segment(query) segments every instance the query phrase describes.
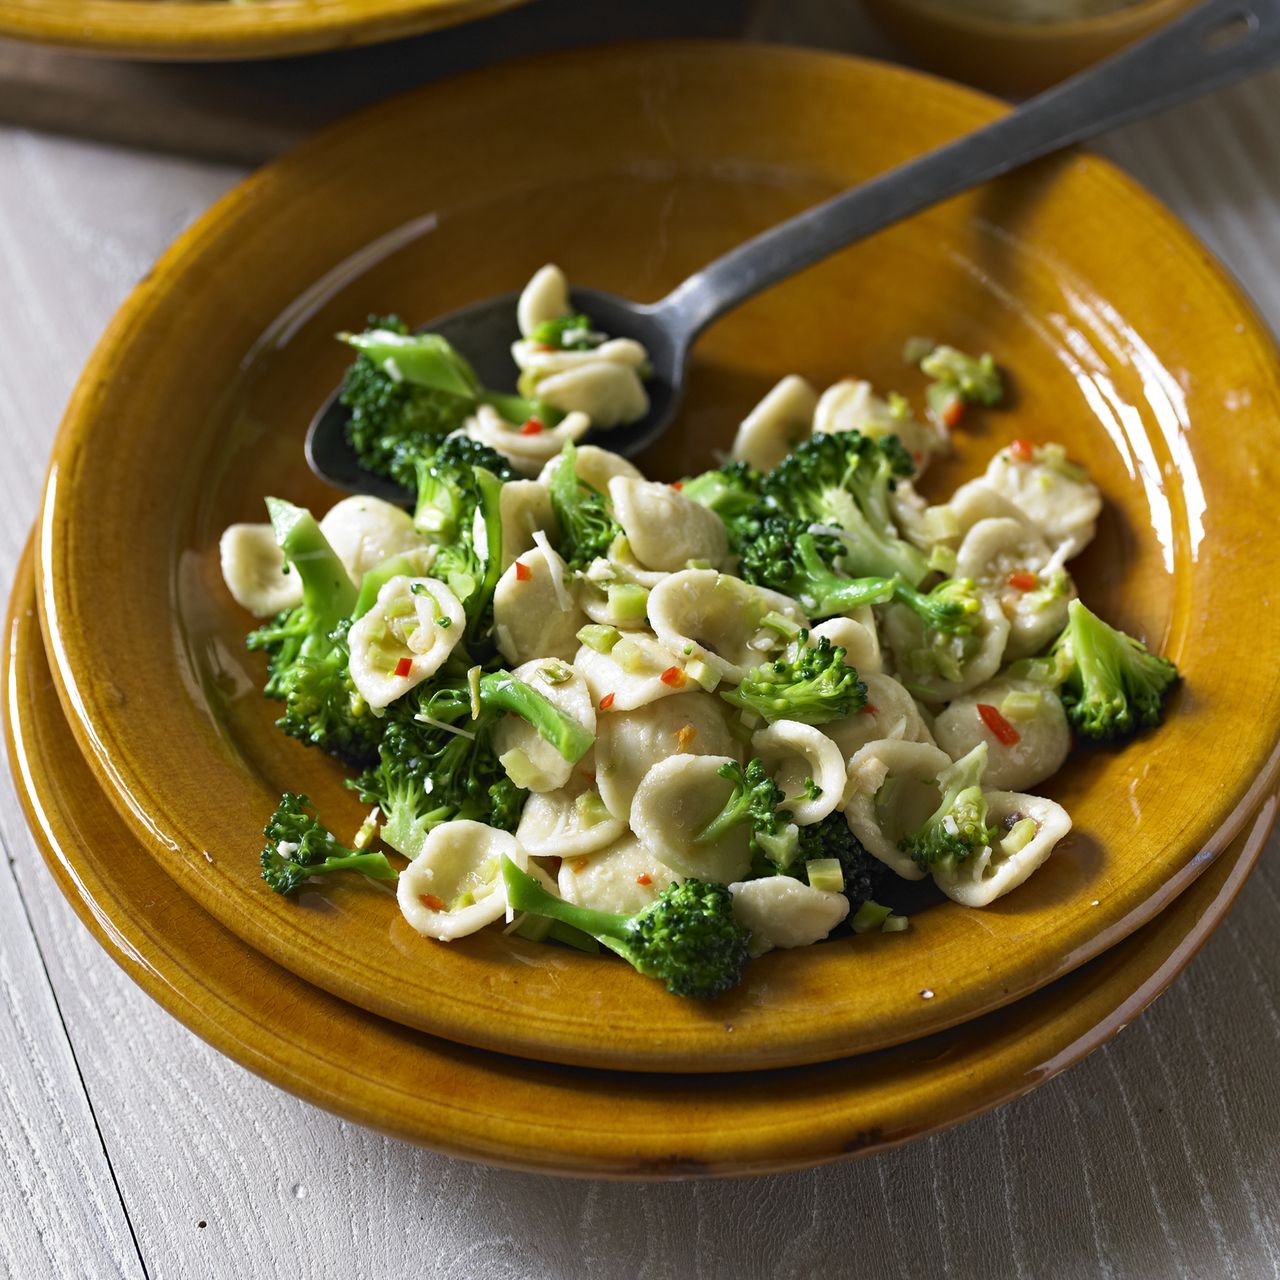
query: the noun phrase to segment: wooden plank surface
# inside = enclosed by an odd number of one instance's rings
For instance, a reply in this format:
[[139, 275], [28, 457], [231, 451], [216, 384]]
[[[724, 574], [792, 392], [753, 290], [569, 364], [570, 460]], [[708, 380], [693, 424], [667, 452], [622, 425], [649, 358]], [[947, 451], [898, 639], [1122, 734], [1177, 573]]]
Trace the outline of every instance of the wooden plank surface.
[[[733, 1183], [636, 1186], [554, 1180], [454, 1162], [356, 1128], [283, 1094], [211, 1052], [135, 989], [81, 928], [43, 870], [6, 782], [0, 785], [0, 838], [13, 865], [0, 870], [0, 1273], [21, 1280], [89, 1276], [233, 1277], [237, 1280], [598, 1277], [604, 1280], [827, 1276], [946, 1277], [1280, 1277], [1280, 850], [1274, 840], [1235, 911], [1173, 991], [1107, 1048], [1021, 1101], [960, 1129], [885, 1156], [827, 1170]], [[176, 232], [239, 176], [238, 170], [8, 130], [0, 131], [0, 380], [0, 583], [6, 583], [34, 512], [48, 443], [78, 369], [113, 308]], [[1274, 325], [1280, 323], [1280, 159], [1273, 128], [1280, 77], [1128, 130], [1105, 148], [1181, 212], [1247, 283]], [[793, 3], [771, 13], [766, 33], [814, 41], [822, 0]], [[851, 22], [838, 41], [864, 39]]]

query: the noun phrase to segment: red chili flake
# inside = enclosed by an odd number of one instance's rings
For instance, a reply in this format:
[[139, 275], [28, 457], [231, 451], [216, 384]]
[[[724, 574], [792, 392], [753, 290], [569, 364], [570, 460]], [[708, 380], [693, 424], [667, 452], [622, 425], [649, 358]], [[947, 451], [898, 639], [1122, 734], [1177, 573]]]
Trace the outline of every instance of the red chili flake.
[[671, 488], [678, 490], [682, 490], [684, 486], [682, 481], [676, 481], [671, 484]]
[[878, 715], [879, 713], [878, 709], [874, 704], [866, 703], [863, 708], [863, 712], [867, 714]]
[[532, 576], [532, 572], [531, 568], [518, 560], [514, 563], [515, 567], [516, 579], [519, 581], [526, 581], [530, 580]]
[[950, 430], [957, 427], [964, 415], [965, 409], [965, 403], [958, 397], [954, 397], [948, 401], [941, 414], [943, 422]]
[[697, 732], [696, 727], [691, 723], [685, 725], [675, 733], [677, 741], [678, 751], [682, 753], [688, 750], [689, 744], [695, 739]]
[[546, 428], [540, 419], [535, 417], [531, 417], [524, 422], [520, 429], [520, 434], [527, 436], [539, 434]]
[[1034, 590], [1038, 585], [1038, 576], [1032, 571], [1016, 571], [1008, 576], [1008, 585], [1017, 590], [1026, 592]]
[[570, 867], [575, 874], [581, 873], [589, 864], [589, 858], [584, 856], [572, 858], [569, 863]]
[[984, 724], [1002, 745], [1013, 746], [1020, 742], [1020, 734], [1001, 713], [997, 708], [989, 704], [977, 704], [977, 709]]
[[1009, 452], [1014, 459], [1021, 462], [1031, 462], [1034, 457], [1034, 446], [1032, 442], [1024, 438], [1017, 438], [1009, 445]]
[[607, 711], [613, 706], [615, 699], [615, 693], [611, 692], [603, 696], [600, 700], [597, 708], [602, 711]]
[[647, 886], [652, 884], [652, 878], [648, 873], [643, 873], [636, 877], [636, 882], [638, 885]]
[[411, 658], [403, 657], [397, 661], [394, 673], [397, 678], [406, 678], [412, 674], [413, 662]]
[[556, 349], [551, 344], [541, 343], [537, 343], [535, 346], [535, 350], [542, 352], [550, 352]]
[[687, 678], [683, 670], [677, 666], [672, 666], [661, 673], [660, 680], [666, 685], [673, 688], [681, 688], [686, 683]]
[[443, 911], [446, 906], [445, 902], [437, 896], [429, 893], [423, 893], [419, 895], [421, 903], [431, 911]]
[[913, 450], [911, 456], [913, 461], [918, 467], [924, 461], [924, 452], [918, 449], [917, 450]]

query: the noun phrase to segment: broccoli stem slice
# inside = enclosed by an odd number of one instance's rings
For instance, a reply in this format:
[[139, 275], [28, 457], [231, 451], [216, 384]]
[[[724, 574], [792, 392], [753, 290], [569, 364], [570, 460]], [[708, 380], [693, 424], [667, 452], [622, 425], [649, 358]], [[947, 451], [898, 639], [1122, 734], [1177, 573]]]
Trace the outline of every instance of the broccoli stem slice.
[[629, 958], [630, 952], [624, 941], [627, 936], [630, 917], [600, 911], [571, 904], [547, 891], [532, 877], [515, 865], [510, 858], [504, 858], [502, 872], [509, 906], [514, 910], [540, 916], [563, 923], [590, 935], [622, 956]]
[[341, 333], [338, 339], [364, 354], [395, 381], [431, 388], [461, 398], [474, 400], [483, 389], [472, 367], [443, 336], [436, 334], [400, 334], [388, 329], [374, 329], [357, 334]]
[[350, 614], [356, 603], [357, 591], [340, 560], [310, 512], [282, 499], [267, 497], [266, 504], [276, 540], [287, 561], [298, 574], [303, 587], [304, 599], [312, 611], [319, 626], [328, 632]]
[[481, 705], [486, 709], [517, 714], [525, 720], [570, 763], [577, 763], [593, 745], [595, 738], [584, 726], [566, 715], [539, 691], [504, 670], [482, 676], [479, 683]]

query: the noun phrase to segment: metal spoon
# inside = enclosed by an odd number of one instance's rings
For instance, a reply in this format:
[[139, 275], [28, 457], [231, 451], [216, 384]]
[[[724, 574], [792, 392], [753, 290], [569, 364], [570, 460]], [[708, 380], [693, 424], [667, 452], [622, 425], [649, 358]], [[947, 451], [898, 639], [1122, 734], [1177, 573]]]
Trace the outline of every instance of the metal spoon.
[[[608, 431], [604, 443], [617, 452], [634, 455], [666, 431], [680, 406], [691, 346], [711, 322], [752, 296], [858, 240], [948, 198], [1062, 148], [1238, 80], [1280, 61], [1280, 0], [1210, 0], [1150, 38], [1029, 101], [1004, 118], [816, 206], [742, 244], [692, 276], [658, 302], [643, 305], [597, 289], [573, 288], [570, 304], [608, 334], [635, 338], [648, 349], [654, 374], [646, 384], [652, 404], [644, 420]], [[517, 293], [485, 299], [424, 326], [443, 335], [471, 361], [486, 386], [502, 387], [514, 380], [510, 346], [520, 336], [515, 321]], [[312, 421], [305, 444], [309, 464], [318, 475], [337, 487], [403, 498], [399, 488], [360, 469], [344, 435], [346, 412], [334, 393]]]

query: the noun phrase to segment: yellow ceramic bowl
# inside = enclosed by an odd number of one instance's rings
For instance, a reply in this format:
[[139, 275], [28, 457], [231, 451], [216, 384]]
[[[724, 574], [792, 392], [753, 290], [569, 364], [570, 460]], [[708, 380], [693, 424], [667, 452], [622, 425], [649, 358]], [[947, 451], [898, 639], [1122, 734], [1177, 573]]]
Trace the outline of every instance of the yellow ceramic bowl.
[[389, 308], [417, 323], [478, 296], [515, 288], [546, 260], [560, 261], [572, 279], [645, 300], [779, 218], [999, 114], [992, 101], [911, 72], [835, 56], [713, 43], [672, 43], [561, 54], [428, 87], [326, 132], [242, 185], [181, 237], [118, 314], [81, 379], [60, 432], [44, 504], [40, 548], [42, 618], [71, 727], [121, 812], [162, 863], [211, 914], [276, 961], [364, 1008], [466, 1043], [560, 1061], [655, 1070], [743, 1070], [832, 1058], [913, 1039], [1019, 998], [1096, 955], [1157, 914], [1228, 843], [1267, 788], [1280, 724], [1280, 671], [1257, 655], [1280, 652], [1280, 617], [1257, 589], [1280, 573], [1280, 547], [1266, 532], [1280, 473], [1273, 441], [1280, 410], [1276, 349], [1239, 293], [1179, 223], [1106, 162], [1073, 153], [951, 202], [772, 289], [712, 328], [698, 346], [682, 423], [647, 461], [654, 475], [671, 479], [707, 464], [745, 412], [781, 374], [800, 369], [822, 385], [853, 372], [918, 395], [900, 360], [902, 338], [919, 332], [995, 354], [1013, 376], [1010, 410], [974, 417], [928, 485], [941, 495], [1011, 438], [1058, 439], [1091, 468], [1108, 499], [1097, 542], [1075, 565], [1085, 599], [1177, 660], [1187, 679], [1162, 730], [1115, 750], [1078, 753], [1046, 788], [1075, 816], [1074, 834], [1026, 886], [984, 912], [943, 904], [915, 916], [911, 930], [773, 954], [750, 967], [742, 987], [711, 1006], [675, 999], [621, 963], [485, 932], [449, 946], [423, 941], [406, 926], [386, 889], [351, 883], [286, 902], [257, 879], [261, 827], [286, 788], [308, 792], [338, 831], [354, 831], [363, 814], [335, 764], [280, 736], [261, 689], [263, 661], [242, 648], [250, 623], [220, 583], [216, 541], [228, 522], [261, 519], [265, 493], [323, 507], [336, 498], [304, 470], [300, 445], [307, 422], [348, 362], [333, 333]]
[[28, 561], [14, 587], [0, 679], [10, 757], [26, 812], [48, 866], [84, 923], [118, 964], [169, 1012], [224, 1053], [284, 1089], [363, 1124], [450, 1154], [542, 1172], [648, 1179], [772, 1172], [873, 1153], [955, 1124], [1020, 1095], [1076, 1062], [1125, 1026], [1173, 981], [1224, 916], [1260, 853], [1277, 811], [1275, 798], [1268, 801], [1211, 868], [1154, 922], [1095, 961], [1027, 1000], [959, 1028], [883, 1053], [823, 1066], [736, 1076], [660, 1076], [554, 1067], [463, 1049], [382, 1020], [308, 985], [246, 946], [194, 904], [123, 823], [78, 752], [61, 712], [34, 618], [34, 589]]
[[877, 22], [926, 68], [994, 92], [1018, 96], [1032, 95], [1078, 72], [1146, 36], [1193, 6], [1198, 0], [1141, 0], [1115, 12], [1078, 20], [1042, 23], [1015, 22], [975, 16], [943, 0], [862, 0]]
[[31, 41], [114, 57], [211, 60], [277, 57], [375, 43], [457, 24], [527, 2], [523, 0], [255, 0], [252, 4], [223, 0], [0, 0], [0, 37]]

